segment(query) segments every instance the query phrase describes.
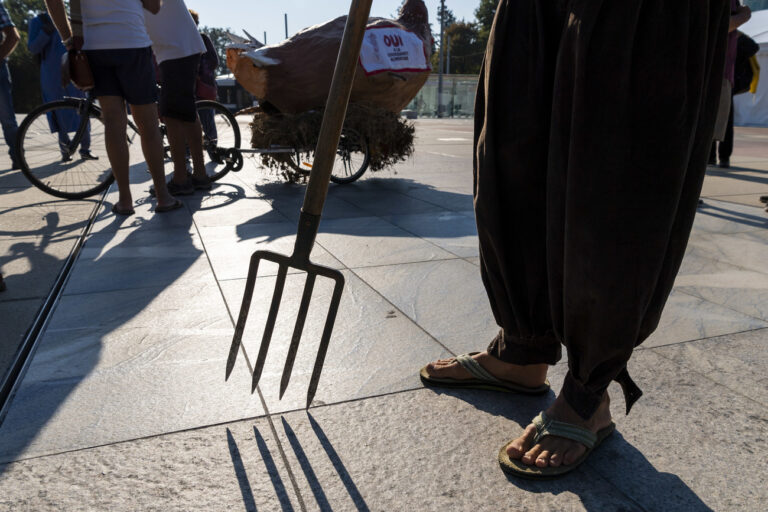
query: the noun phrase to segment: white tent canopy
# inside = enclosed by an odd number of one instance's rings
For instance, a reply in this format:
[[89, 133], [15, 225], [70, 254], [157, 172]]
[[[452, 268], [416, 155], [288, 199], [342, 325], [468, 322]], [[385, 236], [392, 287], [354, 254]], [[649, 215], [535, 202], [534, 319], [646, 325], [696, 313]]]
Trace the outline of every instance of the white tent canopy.
[[734, 124], [741, 126], [763, 126], [768, 127], [768, 9], [754, 12], [750, 20], [738, 29], [748, 35], [760, 45], [760, 49], [757, 55], [757, 59], [761, 69], [759, 82], [756, 94], [746, 93], [734, 96]]

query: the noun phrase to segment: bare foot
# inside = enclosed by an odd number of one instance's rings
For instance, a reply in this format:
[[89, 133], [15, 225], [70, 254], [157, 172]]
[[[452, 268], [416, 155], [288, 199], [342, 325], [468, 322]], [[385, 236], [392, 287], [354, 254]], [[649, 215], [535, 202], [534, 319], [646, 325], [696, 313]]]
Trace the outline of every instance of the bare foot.
[[[524, 386], [533, 388], [541, 386], [545, 383], [548, 368], [548, 364], [518, 365], [504, 362], [490, 355], [485, 351], [472, 356], [483, 368], [497, 378]], [[468, 379], [474, 377], [453, 358], [449, 358], [430, 363], [425, 367], [430, 377], [441, 378]]]
[[[536, 433], [536, 427], [532, 424], [527, 427], [522, 435], [510, 443], [507, 449], [507, 453], [511, 459], [521, 460], [526, 465], [535, 465], [542, 468], [548, 466], [557, 467], [561, 465], [571, 465], [586, 452], [587, 448], [579, 442], [556, 436], [545, 436], [538, 444], [531, 446], [534, 437]], [[584, 427], [595, 433], [611, 424], [610, 401], [606, 391], [604, 399], [593, 416], [587, 421], [583, 420], [567, 403], [561, 394], [556, 400], [545, 412], [552, 419]]]

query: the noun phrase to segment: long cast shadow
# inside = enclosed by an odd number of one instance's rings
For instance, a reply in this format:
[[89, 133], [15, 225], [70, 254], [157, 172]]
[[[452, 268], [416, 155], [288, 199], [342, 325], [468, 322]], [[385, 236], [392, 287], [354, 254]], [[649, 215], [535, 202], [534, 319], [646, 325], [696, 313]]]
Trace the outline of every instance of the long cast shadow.
[[[659, 510], [660, 502], [664, 503], [663, 510], [708, 511], [712, 509], [683, 481], [676, 475], [658, 471], [643, 454], [626, 440], [617, 430], [591, 455], [582, 468], [578, 468], [569, 474], [557, 479], [541, 481], [521, 479], [507, 474], [509, 483], [534, 494], [551, 494], [572, 493], [578, 495], [586, 510], [606, 511], [606, 504], [594, 490], [584, 469], [590, 469], [597, 473], [609, 484], [621, 490], [624, 485], [630, 486], [633, 499], [641, 501], [640, 506], [643, 510]], [[556, 398], [553, 392], [538, 398], [504, 395], [504, 399], [499, 399], [498, 393], [475, 390], [451, 390], [436, 388], [427, 388], [436, 393], [455, 397], [488, 414], [509, 418], [520, 425], [520, 432], [538, 412], [545, 409]], [[614, 478], [621, 478], [622, 486], [612, 483]], [[516, 433], [502, 433], [511, 439]], [[628, 507], [629, 511], [639, 507]]]
[[[204, 252], [193, 245], [191, 236], [178, 236], [178, 242], [169, 254], [153, 255], [152, 265], [135, 253], [135, 248], [147, 245], [146, 236], [151, 230], [162, 233], [166, 226], [178, 233], [189, 233], [193, 220], [189, 210], [195, 211], [206, 196], [198, 194], [186, 200], [186, 210], [159, 215], [154, 212], [144, 223], [135, 217], [120, 218], [109, 212], [109, 203], [98, 216], [98, 230], [93, 233], [103, 245], [96, 247], [98, 258], [79, 258], [63, 296], [54, 311], [48, 333], [44, 333], [27, 372], [0, 425], [0, 476], [8, 467], [2, 464], [20, 459], [62, 406], [94, 371], [99, 364], [107, 335], [120, 329], [147, 308], [163, 290], [178, 282]], [[132, 184], [149, 184], [149, 176], [145, 171], [145, 165], [140, 163], [131, 167]], [[131, 229], [124, 240], [110, 248], [105, 248], [126, 228]], [[111, 393], [122, 394], [126, 390], [108, 388], [108, 393], [99, 400], [109, 401]], [[149, 344], [141, 348], [146, 352], [162, 350], [160, 345]], [[84, 245], [84, 252], [93, 249], [92, 236]], [[216, 187], [209, 195], [214, 195], [228, 189]], [[220, 206], [227, 204], [237, 197], [227, 197]], [[71, 226], [63, 232], [74, 237]], [[72, 286], [76, 286], [77, 294], [73, 295]], [[56, 230], [57, 236], [62, 236], [61, 230]], [[158, 389], [158, 394], [169, 391]], [[18, 249], [33, 250], [25, 246]], [[99, 414], [96, 406], [92, 412]]]
[[333, 510], [314, 471], [314, 470], [295, 433], [286, 421], [284, 417], [281, 417], [282, 424], [288, 440], [292, 448], [302, 470], [310, 486], [312, 492], [321, 511], [331, 511]]
[[275, 491], [280, 503], [281, 507], [284, 512], [293, 512], [294, 508], [289, 499], [288, 494], [280, 476], [276, 465], [268, 447], [264, 439], [254, 425], [253, 429], [258, 448]]
[[368, 512], [370, 510], [338, 454], [320, 426], [309, 411], [307, 411], [308, 418], [311, 426], [318, 438], [329, 459], [333, 465], [336, 471], [359, 512]]
[[768, 227], [768, 219], [765, 215], [745, 213], [713, 204], [705, 199], [703, 204], [699, 206], [697, 213], [703, 215], [717, 218], [736, 223], [759, 228], [764, 228]]
[[257, 510], [253, 494], [243, 462], [239, 450], [232, 434], [229, 428], [226, 428], [228, 445], [233, 464], [236, 477], [238, 482], [245, 507], [246, 510], [250, 512]]

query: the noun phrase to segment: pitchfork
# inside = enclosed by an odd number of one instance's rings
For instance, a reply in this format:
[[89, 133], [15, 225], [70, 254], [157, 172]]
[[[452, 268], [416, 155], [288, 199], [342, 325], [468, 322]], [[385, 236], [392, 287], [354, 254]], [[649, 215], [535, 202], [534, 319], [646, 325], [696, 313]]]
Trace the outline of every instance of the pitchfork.
[[281, 399], [289, 382], [317, 275], [335, 280], [334, 289], [308, 390], [306, 408], [310, 406], [315, 394], [338, 310], [344, 285], [344, 275], [337, 270], [313, 264], [309, 258], [316, 237], [349, 98], [372, 0], [352, 0], [336, 64], [315, 153], [315, 157], [301, 210], [294, 250], [290, 257], [268, 251], [257, 251], [252, 255], [241, 308], [226, 367], [226, 380], [231, 375], [241, 344], [244, 330], [250, 308], [260, 260], [267, 260], [278, 264], [279, 268], [270, 308], [252, 378], [252, 393], [256, 388], [261, 376], [278, 314], [288, 269], [292, 268], [307, 272], [303, 294], [281, 379], [280, 394]]

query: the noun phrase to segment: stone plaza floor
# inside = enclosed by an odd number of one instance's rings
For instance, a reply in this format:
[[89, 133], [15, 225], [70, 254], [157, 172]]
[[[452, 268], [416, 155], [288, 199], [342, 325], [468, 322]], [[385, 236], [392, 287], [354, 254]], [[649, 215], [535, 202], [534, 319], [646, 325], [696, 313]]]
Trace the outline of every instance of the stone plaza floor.
[[[304, 401], [332, 286], [319, 280], [288, 391], [279, 399], [279, 384], [303, 284], [302, 275], [290, 273], [261, 384], [250, 394], [251, 373], [275, 280], [275, 266], [261, 268], [243, 348], [229, 381], [224, 380], [225, 364], [239, 309], [251, 252], [260, 248], [291, 253], [304, 186], [287, 184], [249, 158], [243, 171], [226, 175], [209, 194], [184, 197], [185, 209], [154, 216], [147, 194], [150, 179], [137, 160], [132, 175], [137, 215], [121, 219], [108, 212], [117, 194], [114, 186], [104, 203], [0, 427], [0, 510], [145, 510], [602, 511], [765, 510], [768, 488], [768, 217], [757, 199], [768, 192], [768, 129], [739, 128], [731, 169], [709, 169], [687, 254], [658, 330], [636, 351], [628, 368], [645, 394], [627, 417], [619, 387], [610, 387], [618, 430], [578, 470], [559, 480], [532, 483], [505, 476], [496, 460], [498, 449], [554, 399], [554, 393], [535, 398], [480, 391], [447, 391], [423, 388], [417, 372], [427, 361], [484, 348], [497, 331], [480, 279], [476, 231], [472, 209], [472, 120], [417, 120], [416, 154], [393, 169], [366, 175], [353, 185], [331, 186], [312, 260], [342, 270], [347, 284], [315, 400], [307, 411]], [[1, 376], [96, 202], [58, 200], [33, 189], [18, 172], [0, 171], [0, 265], [9, 287], [0, 297], [0, 372]], [[549, 372], [553, 389], [558, 390], [567, 369], [564, 360]]]

